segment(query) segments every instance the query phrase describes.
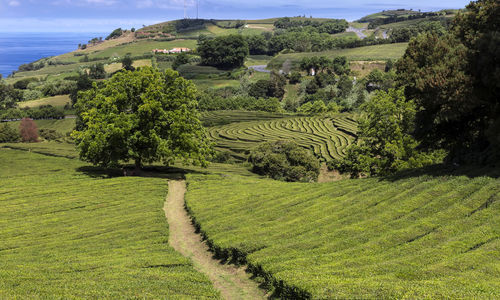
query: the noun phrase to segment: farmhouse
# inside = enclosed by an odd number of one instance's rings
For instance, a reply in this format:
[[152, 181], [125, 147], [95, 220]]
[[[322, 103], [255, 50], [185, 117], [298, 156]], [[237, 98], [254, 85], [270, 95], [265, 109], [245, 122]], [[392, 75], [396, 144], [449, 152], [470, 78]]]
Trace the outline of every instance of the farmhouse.
[[155, 49], [151, 51], [154, 53], [158, 53], [171, 54], [187, 52], [189, 52], [192, 50], [189, 48], [174, 48], [170, 50], [162, 49]]

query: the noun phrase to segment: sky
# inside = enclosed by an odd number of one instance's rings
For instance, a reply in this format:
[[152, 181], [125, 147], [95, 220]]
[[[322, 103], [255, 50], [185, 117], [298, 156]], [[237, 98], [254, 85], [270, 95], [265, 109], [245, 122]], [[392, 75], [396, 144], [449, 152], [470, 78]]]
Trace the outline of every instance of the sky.
[[[184, 0], [9, 0], [0, 0], [0, 32], [109, 32], [116, 28], [135, 28], [184, 17]], [[316, 17], [337, 18], [344, 18], [350, 21], [357, 19], [365, 15], [383, 10], [402, 8], [426, 11], [448, 8], [463, 8], [470, 1], [462, 0], [421, 0], [417, 1], [403, 0], [383, 0], [379, 2], [372, 0], [321, 0], [311, 1], [289, 0], [198, 0], [198, 12], [200, 18], [211, 19], [259, 19], [263, 18], [304, 15]], [[196, 0], [186, 0], [187, 6], [187, 16], [194, 19], [197, 15]]]

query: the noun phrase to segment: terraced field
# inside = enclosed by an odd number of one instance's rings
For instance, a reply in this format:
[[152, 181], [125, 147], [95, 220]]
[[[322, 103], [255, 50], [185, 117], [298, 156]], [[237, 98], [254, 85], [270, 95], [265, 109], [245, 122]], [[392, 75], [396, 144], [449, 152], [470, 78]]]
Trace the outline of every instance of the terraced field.
[[52, 157], [16, 150], [0, 149], [0, 268], [0, 299], [195, 299], [218, 298], [219, 294], [207, 277], [195, 270], [190, 259], [184, 257], [169, 246], [168, 224], [162, 209], [167, 191], [167, 182], [165, 178], [143, 177], [107, 177], [88, 165], [77, 160]]
[[407, 175], [397, 178], [350, 179], [329, 183], [290, 183], [241, 176], [189, 175], [186, 203], [198, 227], [217, 256], [248, 264], [253, 273], [264, 277], [280, 296], [289, 299], [311, 298], [316, 299], [500, 299], [500, 181], [497, 176], [484, 176], [482, 170], [471, 168], [472, 173], [465, 171]]
[[357, 123], [351, 118], [347, 116], [340, 116], [335, 118], [325, 117], [294, 117], [265, 121], [256, 121], [235, 123], [227, 125], [209, 128], [209, 135], [216, 143], [216, 148], [230, 152], [234, 157], [244, 159], [246, 158], [245, 154], [262, 142], [281, 140], [292, 140], [301, 146], [312, 151], [321, 160], [326, 161], [342, 157], [345, 153], [347, 147], [355, 140], [357, 128]]

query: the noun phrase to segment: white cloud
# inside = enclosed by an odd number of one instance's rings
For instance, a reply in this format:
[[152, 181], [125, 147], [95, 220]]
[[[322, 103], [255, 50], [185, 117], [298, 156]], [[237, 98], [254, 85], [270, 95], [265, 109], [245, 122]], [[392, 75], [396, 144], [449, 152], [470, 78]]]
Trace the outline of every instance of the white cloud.
[[12, 7], [16, 7], [22, 4], [20, 2], [16, 0], [11, 0], [13, 1], [9, 1], [8, 4], [8, 5]]

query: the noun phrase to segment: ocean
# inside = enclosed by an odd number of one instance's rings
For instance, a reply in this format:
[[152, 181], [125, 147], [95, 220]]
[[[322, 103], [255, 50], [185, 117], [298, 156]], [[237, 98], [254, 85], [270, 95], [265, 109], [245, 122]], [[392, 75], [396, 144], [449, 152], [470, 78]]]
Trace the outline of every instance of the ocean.
[[0, 33], [0, 73], [4, 77], [6, 77], [18, 68], [21, 64], [32, 62], [44, 57], [58, 55], [72, 51], [77, 49], [79, 43], [83, 44], [95, 37], [106, 37], [105, 33]]

